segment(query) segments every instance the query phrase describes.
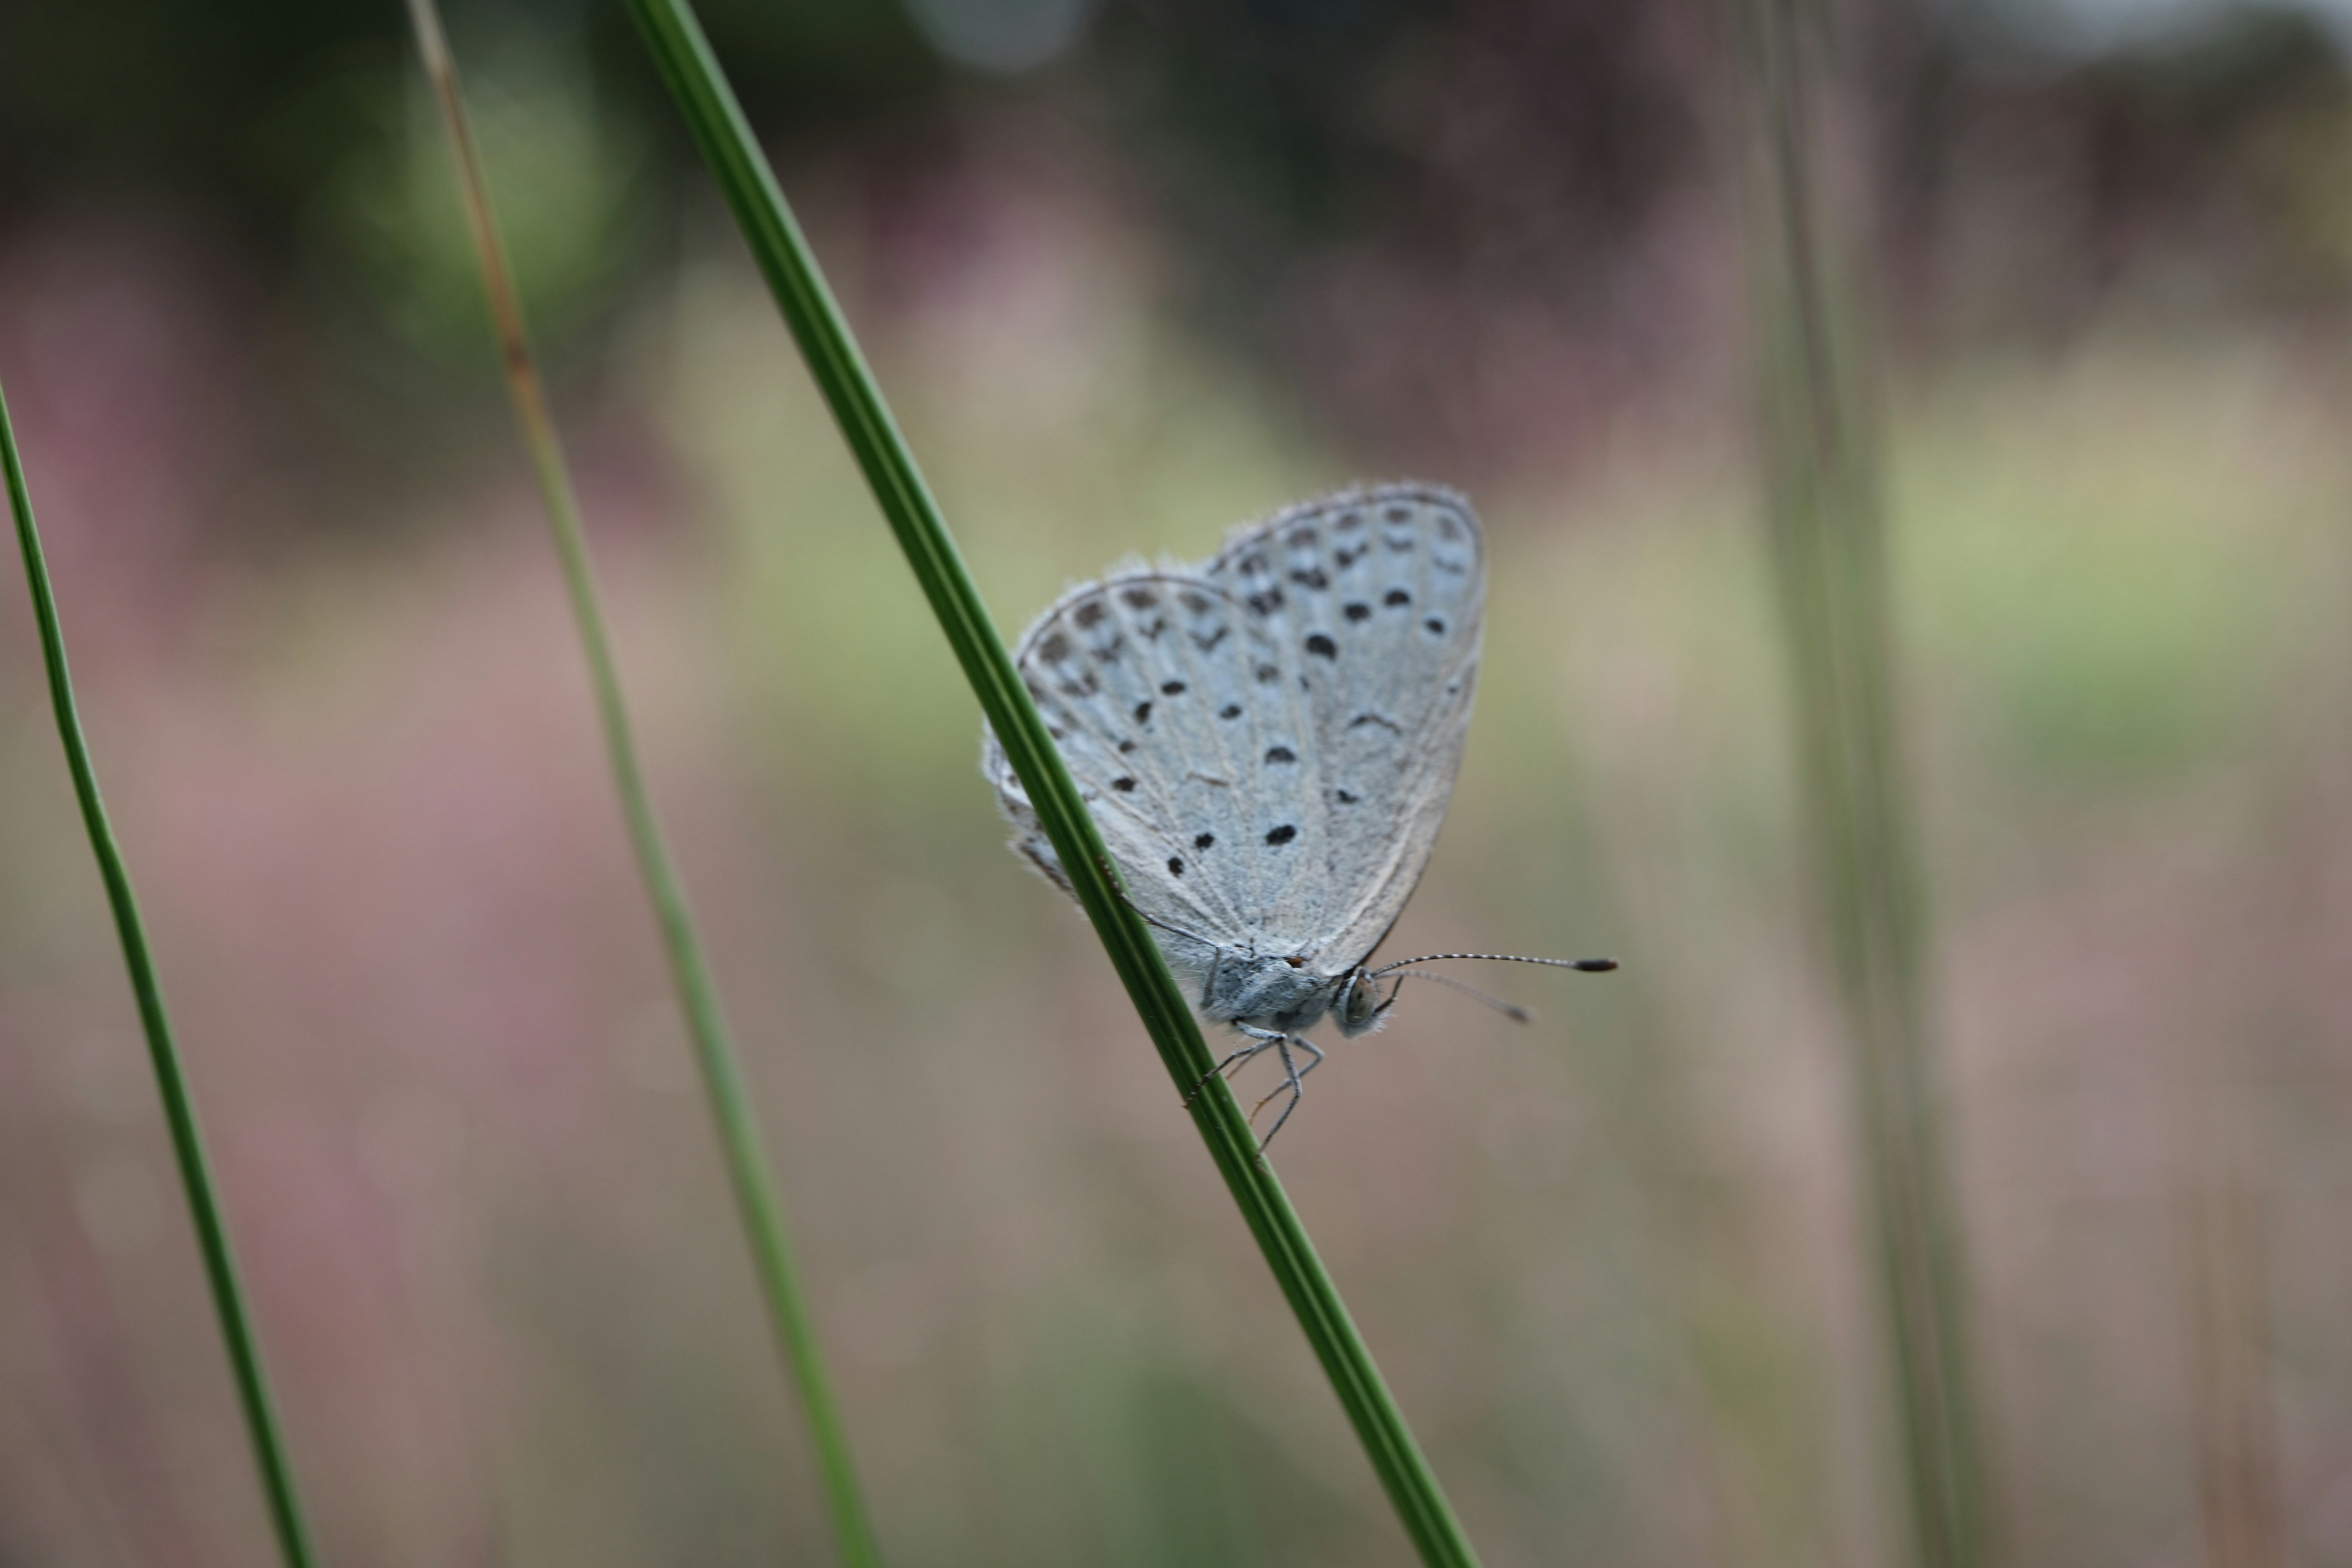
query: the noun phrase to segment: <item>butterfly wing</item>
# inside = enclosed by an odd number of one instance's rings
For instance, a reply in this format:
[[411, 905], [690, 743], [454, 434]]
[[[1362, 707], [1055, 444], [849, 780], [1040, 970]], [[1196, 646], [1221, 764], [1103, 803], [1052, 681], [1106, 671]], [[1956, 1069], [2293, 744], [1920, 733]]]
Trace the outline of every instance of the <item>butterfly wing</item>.
[[[1295, 660], [1222, 587], [1185, 573], [1136, 572], [1075, 589], [1048, 609], [1021, 640], [1015, 659], [1136, 906], [1157, 922], [1171, 959], [1197, 972], [1208, 963], [1207, 945], [1258, 940], [1319, 880], [1328, 858], [1308, 704]], [[1014, 846], [1067, 892], [1070, 885], [1022, 785], [991, 733], [982, 765], [1019, 832]], [[1201, 942], [1187, 942], [1163, 928], [1196, 933]]]
[[1286, 900], [1267, 915], [1267, 937], [1309, 953], [1321, 973], [1339, 973], [1362, 961], [1397, 918], [1426, 865], [1457, 773], [1473, 700], [1483, 626], [1484, 565], [1481, 529], [1467, 502], [1451, 491], [1416, 485], [1349, 491], [1297, 507], [1236, 533], [1202, 574], [1238, 601], [1248, 626], [1272, 644], [1303, 697], [1318, 793], [1301, 815], [1319, 817], [1320, 877], [1291, 881]]

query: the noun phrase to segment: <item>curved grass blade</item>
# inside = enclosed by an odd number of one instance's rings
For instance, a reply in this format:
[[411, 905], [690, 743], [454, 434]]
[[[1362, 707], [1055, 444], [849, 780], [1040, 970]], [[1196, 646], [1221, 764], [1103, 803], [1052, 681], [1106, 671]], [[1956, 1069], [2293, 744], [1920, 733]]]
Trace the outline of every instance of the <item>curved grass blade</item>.
[[781, 1202], [709, 961], [644, 780], [570, 475], [537, 368], [452, 59], [434, 0], [407, 0], [423, 65], [446, 128], [511, 399], [532, 461], [589, 669], [611, 769], [640, 872], [652, 903], [780, 1350], [796, 1384], [821, 1471], [829, 1514], [842, 1561], [851, 1568], [879, 1568], [881, 1558], [835, 1396], [799, 1276]]
[[1801, 0], [1741, 0], [1760, 375], [1758, 395], [1771, 547], [1795, 698], [1796, 737], [1821, 924], [1832, 971], [1849, 1065], [1850, 1096], [1893, 1371], [1915, 1559], [1926, 1568], [1982, 1568], [1999, 1556], [1989, 1458], [1969, 1353], [1959, 1224], [1939, 1106], [1938, 1066], [1927, 1015], [1923, 900], [1901, 755], [1875, 425], [1858, 382], [1851, 312], [1841, 310], [1838, 258], [1825, 228], [1808, 73], [1812, 31], [1827, 21]]
[[[1118, 892], [1102, 842], [966, 570], [946, 525], [686, 0], [629, 0], [657, 68], [727, 199], [799, 345], [958, 659], [1180, 1093], [1189, 1094], [1208, 1077], [1213, 1059], [1148, 929]], [[1221, 1079], [1191, 1100], [1191, 1114], [1423, 1559], [1433, 1568], [1472, 1568], [1477, 1559], [1280, 1184], [1261, 1160], [1243, 1114]]]
[[111, 830], [77, 709], [58, 614], [5, 397], [0, 394], [0, 458], [38, 630], [52, 707], [81, 814], [111, 910], [204, 1264], [280, 1552], [291, 1568], [309, 1568], [316, 1561], [188, 1083], [184, 1071], [124, 859]]

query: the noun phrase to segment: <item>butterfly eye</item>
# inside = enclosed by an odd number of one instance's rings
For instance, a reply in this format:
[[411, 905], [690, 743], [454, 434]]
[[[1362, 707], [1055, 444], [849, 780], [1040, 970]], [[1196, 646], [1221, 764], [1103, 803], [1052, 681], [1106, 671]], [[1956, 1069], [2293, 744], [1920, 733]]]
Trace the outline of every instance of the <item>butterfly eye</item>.
[[1379, 1012], [1376, 984], [1360, 969], [1350, 975], [1341, 994], [1337, 1010], [1339, 1023], [1343, 1031], [1352, 1033], [1363, 1029]]

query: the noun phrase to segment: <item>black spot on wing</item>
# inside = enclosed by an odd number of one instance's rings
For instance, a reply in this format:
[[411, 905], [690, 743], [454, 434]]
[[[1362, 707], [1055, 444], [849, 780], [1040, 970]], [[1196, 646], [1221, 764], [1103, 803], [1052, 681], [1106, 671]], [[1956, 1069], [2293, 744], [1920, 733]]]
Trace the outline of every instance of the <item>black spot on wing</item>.
[[1310, 635], [1306, 640], [1305, 647], [1308, 654], [1336, 660], [1337, 653], [1337, 645], [1329, 636], [1319, 632]]
[[1297, 828], [1293, 825], [1284, 824], [1271, 829], [1265, 835], [1265, 842], [1270, 846], [1277, 847], [1287, 844], [1297, 837]]

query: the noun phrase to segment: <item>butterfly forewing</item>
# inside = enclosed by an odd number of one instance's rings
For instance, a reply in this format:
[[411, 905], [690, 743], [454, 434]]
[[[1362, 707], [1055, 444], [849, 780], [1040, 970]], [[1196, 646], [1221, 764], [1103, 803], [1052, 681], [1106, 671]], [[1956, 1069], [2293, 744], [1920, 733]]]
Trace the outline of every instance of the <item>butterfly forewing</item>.
[[1311, 952], [1323, 973], [1336, 973], [1361, 961], [1392, 923], [1426, 865], [1457, 773], [1474, 693], [1482, 628], [1484, 566], [1480, 528], [1466, 503], [1448, 491], [1415, 487], [1390, 487], [1337, 496], [1290, 510], [1233, 538], [1203, 574], [1240, 601], [1245, 620], [1286, 656], [1305, 704], [1319, 779], [1309, 814], [1322, 817], [1323, 874], [1318, 887], [1276, 912], [1269, 934]]

